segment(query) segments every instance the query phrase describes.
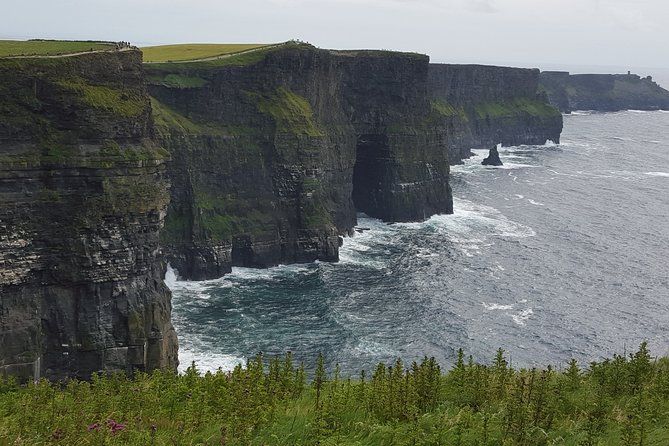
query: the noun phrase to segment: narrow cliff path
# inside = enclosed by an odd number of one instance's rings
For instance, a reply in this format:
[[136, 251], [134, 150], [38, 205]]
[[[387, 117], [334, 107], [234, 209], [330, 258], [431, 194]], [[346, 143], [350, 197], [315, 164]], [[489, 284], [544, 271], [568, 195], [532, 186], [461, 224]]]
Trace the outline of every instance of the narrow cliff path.
[[[143, 62], [148, 64], [161, 63], [187, 63], [209, 61], [228, 58], [245, 54], [281, 47], [287, 45], [287, 42], [283, 42], [278, 44], [273, 44], [247, 50], [231, 53], [223, 54], [215, 56], [203, 58], [166, 62]], [[89, 54], [115, 52], [123, 52], [137, 49], [134, 47], [125, 47], [120, 49], [100, 50], [96, 50], [79, 52], [53, 55], [27, 55], [5, 56], [0, 58], [13, 59], [48, 58], [59, 58], [74, 57]]]
[[184, 60], [165, 62], [143, 62], [149, 64], [176, 63], [188, 63], [208, 61], [223, 59], [255, 52], [260, 51], [286, 46], [289, 42], [282, 42], [282, 43], [267, 45], [242, 51], [203, 58]]
[[18, 59], [41, 58], [61, 58], [72, 57], [89, 54], [102, 53], [122, 52], [135, 50], [138, 48], [132, 47], [125, 47], [119, 49], [115, 48], [111, 49], [86, 51], [81, 52], [71, 53], [52, 55], [26, 55], [8, 56], [0, 57], [7, 59]]

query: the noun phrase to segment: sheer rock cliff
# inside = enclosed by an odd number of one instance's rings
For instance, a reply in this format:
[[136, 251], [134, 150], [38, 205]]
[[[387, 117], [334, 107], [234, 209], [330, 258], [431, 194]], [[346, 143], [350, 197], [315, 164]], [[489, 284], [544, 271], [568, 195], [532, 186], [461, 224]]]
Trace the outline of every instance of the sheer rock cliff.
[[152, 138], [152, 115], [139, 50], [127, 50], [58, 58], [34, 58], [0, 59], [0, 276], [0, 374], [14, 374], [23, 379], [79, 377], [88, 378], [93, 372], [147, 370], [160, 367], [177, 368], [176, 337], [170, 321], [171, 295], [163, 283], [164, 265], [159, 248], [159, 234], [169, 197], [164, 161], [168, 155]]

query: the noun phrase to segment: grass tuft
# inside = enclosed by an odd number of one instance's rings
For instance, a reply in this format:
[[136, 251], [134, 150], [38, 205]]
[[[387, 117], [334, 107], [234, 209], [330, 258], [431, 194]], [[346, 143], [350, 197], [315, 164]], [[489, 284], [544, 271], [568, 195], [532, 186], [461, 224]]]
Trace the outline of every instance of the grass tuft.
[[298, 134], [303, 134], [312, 137], [320, 137], [324, 136], [324, 132], [317, 122], [314, 120], [313, 111], [308, 101], [303, 97], [294, 93], [285, 87], [280, 87], [270, 94], [247, 93], [255, 102], [259, 111], [272, 117], [276, 121], [278, 130], [289, 133]]

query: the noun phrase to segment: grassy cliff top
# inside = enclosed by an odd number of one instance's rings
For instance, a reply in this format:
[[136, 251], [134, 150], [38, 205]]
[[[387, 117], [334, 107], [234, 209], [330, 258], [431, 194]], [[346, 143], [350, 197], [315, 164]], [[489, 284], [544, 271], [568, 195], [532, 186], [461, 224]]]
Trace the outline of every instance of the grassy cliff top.
[[[248, 50], [191, 60], [174, 60], [170, 62], [149, 62], [146, 58], [146, 52], [144, 61], [146, 70], [149, 75], [150, 82], [179, 87], [183, 85], [170, 85], [175, 83], [180, 84], [184, 81], [189, 82], [193, 81], [197, 82], [192, 76], [193, 70], [205, 70], [216, 68], [231, 66], [246, 66], [255, 64], [265, 59], [268, 54], [284, 50], [295, 49], [313, 49], [313, 46], [303, 43], [290, 41], [285, 43], [262, 45]], [[165, 79], [161, 80], [157, 77], [171, 73], [180, 73], [184, 75], [179, 79]], [[184, 79], [189, 76], [192, 79]]]
[[420, 59], [429, 58], [429, 56], [424, 54], [413, 52], [407, 52], [391, 50], [358, 49], [356, 50], [330, 50], [331, 52], [339, 55], [357, 57], [377, 57], [402, 56], [416, 58]]
[[91, 51], [111, 50], [116, 48], [114, 44], [110, 42], [88, 41], [38, 40], [18, 41], [16, 40], [0, 40], [0, 57], [25, 56], [52, 56]]
[[174, 62], [192, 61], [215, 58], [223, 56], [236, 54], [269, 46], [268, 44], [189, 44], [183, 44], [152, 46], [141, 48], [144, 56], [144, 62], [151, 63]]

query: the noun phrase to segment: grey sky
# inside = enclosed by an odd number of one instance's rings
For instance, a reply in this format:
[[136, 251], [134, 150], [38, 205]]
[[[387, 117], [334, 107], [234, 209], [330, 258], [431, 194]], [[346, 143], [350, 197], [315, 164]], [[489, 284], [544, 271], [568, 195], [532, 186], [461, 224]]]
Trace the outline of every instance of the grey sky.
[[0, 38], [51, 37], [55, 38], [128, 40], [135, 43], [150, 44], [185, 42], [274, 42], [297, 38], [325, 48], [380, 48], [414, 51], [430, 54], [435, 62], [474, 62], [546, 67], [587, 66], [593, 71], [599, 66], [610, 66], [648, 72], [651, 66], [669, 71], [669, 1], [665, 0], [234, 0], [9, 0], [0, 17]]

